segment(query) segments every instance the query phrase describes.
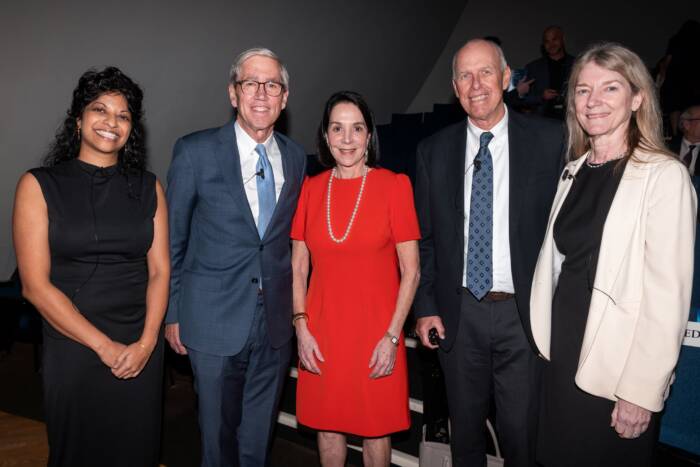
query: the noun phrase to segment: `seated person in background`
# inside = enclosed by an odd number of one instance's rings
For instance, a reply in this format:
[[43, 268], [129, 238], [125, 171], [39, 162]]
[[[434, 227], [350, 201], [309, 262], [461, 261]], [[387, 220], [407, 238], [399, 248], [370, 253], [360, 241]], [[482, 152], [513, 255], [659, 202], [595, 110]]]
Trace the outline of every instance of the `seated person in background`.
[[544, 30], [541, 48], [543, 56], [529, 63], [526, 67], [526, 76], [518, 83], [517, 88], [518, 95], [525, 106], [530, 108], [535, 112], [546, 117], [564, 119], [564, 90], [573, 65], [574, 57], [566, 53], [562, 28], [555, 26], [549, 26]]
[[670, 144], [670, 148], [672, 152], [678, 155], [680, 159], [688, 168], [691, 175], [695, 175], [697, 163], [698, 155], [700, 151], [700, 104], [694, 105], [687, 108], [681, 113], [679, 123], [680, 135], [672, 140]]

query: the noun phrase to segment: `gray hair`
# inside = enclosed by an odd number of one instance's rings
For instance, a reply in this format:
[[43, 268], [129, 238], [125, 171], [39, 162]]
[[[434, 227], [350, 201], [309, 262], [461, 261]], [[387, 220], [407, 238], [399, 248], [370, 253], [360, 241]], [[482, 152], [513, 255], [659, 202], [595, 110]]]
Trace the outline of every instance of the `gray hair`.
[[229, 84], [235, 84], [238, 80], [244, 62], [254, 56], [261, 56], [268, 57], [275, 60], [279, 65], [282, 85], [283, 84], [286, 89], [289, 89], [289, 74], [284, 64], [276, 54], [267, 48], [251, 48], [240, 53], [237, 57], [230, 69], [229, 78]]
[[700, 105], [694, 105], [687, 107], [680, 115], [680, 120], [688, 120], [692, 118], [693, 118], [692, 114], [694, 110], [700, 111]]
[[457, 60], [459, 54], [462, 49], [468, 45], [479, 42], [483, 42], [488, 44], [492, 46], [496, 51], [498, 55], [500, 64], [501, 72], [504, 72], [507, 66], [507, 62], [504, 53], [502, 49], [499, 45], [492, 41], [485, 39], [478, 38], [476, 39], [472, 39], [468, 41], [461, 47], [457, 50], [453, 56], [452, 61], [452, 78], [455, 79], [457, 78], [456, 68]]

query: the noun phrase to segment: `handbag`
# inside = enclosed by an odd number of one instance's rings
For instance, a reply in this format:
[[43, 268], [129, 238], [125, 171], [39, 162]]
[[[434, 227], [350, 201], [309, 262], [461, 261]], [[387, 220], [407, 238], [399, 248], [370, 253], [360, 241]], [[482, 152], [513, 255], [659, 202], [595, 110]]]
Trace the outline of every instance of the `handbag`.
[[[452, 467], [452, 460], [451, 456], [450, 445], [438, 442], [426, 441], [425, 437], [426, 433], [426, 425], [422, 426], [422, 437], [419, 448], [419, 467]], [[487, 454], [487, 467], [503, 467], [504, 461], [500, 453], [500, 449], [495, 432], [489, 420], [486, 421], [487, 428], [492, 438], [495, 449], [495, 455]]]

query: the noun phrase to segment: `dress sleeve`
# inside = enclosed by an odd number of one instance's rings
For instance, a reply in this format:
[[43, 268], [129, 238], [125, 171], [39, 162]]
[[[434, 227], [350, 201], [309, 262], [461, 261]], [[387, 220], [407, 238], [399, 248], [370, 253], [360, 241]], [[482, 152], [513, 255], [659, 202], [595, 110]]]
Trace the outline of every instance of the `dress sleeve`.
[[292, 240], [305, 241], [305, 236], [308, 198], [309, 184], [309, 178], [305, 177], [300, 193], [296, 210], [292, 222], [290, 236]]
[[395, 179], [394, 185], [392, 189], [390, 204], [390, 222], [392, 237], [395, 243], [399, 243], [407, 241], [420, 239], [420, 232], [415, 208], [413, 198], [412, 188], [409, 178], [403, 174], [398, 174]]

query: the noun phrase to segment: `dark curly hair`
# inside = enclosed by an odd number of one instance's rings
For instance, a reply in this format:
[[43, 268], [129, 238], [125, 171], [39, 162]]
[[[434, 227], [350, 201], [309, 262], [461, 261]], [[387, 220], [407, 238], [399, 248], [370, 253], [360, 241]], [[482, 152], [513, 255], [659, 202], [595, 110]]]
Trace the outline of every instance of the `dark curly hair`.
[[43, 161], [44, 166], [53, 166], [65, 161], [77, 158], [81, 143], [77, 129], [77, 120], [81, 117], [86, 106], [102, 95], [108, 93], [119, 93], [126, 99], [131, 116], [132, 128], [128, 139], [124, 147], [119, 151], [118, 158], [119, 167], [122, 172], [142, 171], [146, 168], [147, 156], [146, 158], [145, 130], [143, 126], [143, 111], [142, 107], [143, 93], [140, 87], [116, 67], [107, 67], [101, 71], [91, 69], [85, 72], [80, 78], [77, 86], [74, 91], [71, 106], [63, 123], [56, 133], [55, 139]]
[[370, 134], [369, 145], [368, 143], [366, 165], [369, 167], [376, 167], [379, 160], [379, 144], [374, 117], [367, 103], [361, 95], [352, 91], [340, 91], [333, 94], [326, 102], [322, 119], [317, 132], [318, 158], [320, 164], [326, 167], [334, 167], [336, 163], [332, 155], [326, 138], [326, 134], [330, 119], [330, 115], [334, 107], [340, 103], [347, 103], [354, 104], [360, 111]]

